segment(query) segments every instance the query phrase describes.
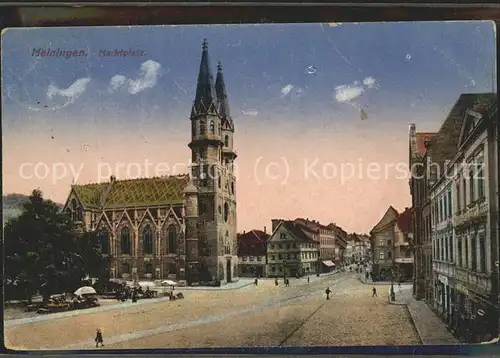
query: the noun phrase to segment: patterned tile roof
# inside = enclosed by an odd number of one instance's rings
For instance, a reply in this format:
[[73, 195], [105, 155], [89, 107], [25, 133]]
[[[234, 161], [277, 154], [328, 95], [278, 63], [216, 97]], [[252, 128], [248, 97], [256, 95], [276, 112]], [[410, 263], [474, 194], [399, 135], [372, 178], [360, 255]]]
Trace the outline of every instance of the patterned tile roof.
[[107, 184], [102, 184], [75, 185], [72, 186], [72, 187], [79, 199], [82, 205], [89, 208], [100, 208], [102, 205], [102, 201], [106, 192]]
[[127, 180], [111, 180], [110, 182], [99, 184], [77, 185], [71, 186], [84, 206], [90, 208], [107, 209], [159, 205], [171, 205], [182, 204], [184, 199], [183, 192], [189, 181], [189, 175], [182, 175], [178, 176], [146, 178]]

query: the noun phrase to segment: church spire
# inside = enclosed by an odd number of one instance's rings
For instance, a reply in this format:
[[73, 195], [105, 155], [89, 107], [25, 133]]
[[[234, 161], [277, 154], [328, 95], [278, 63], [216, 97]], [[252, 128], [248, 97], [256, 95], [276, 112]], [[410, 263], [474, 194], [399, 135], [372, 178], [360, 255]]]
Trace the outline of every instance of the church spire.
[[220, 117], [224, 120], [231, 120], [230, 115], [228, 99], [226, 88], [225, 84], [222, 70], [222, 66], [220, 62], [218, 62], [217, 73], [215, 87], [217, 99], [219, 106], [219, 111]]
[[197, 82], [196, 95], [193, 105], [191, 116], [201, 115], [209, 113], [216, 113], [216, 99], [213, 76], [210, 68], [210, 64], [208, 52], [208, 45], [205, 38], [202, 45], [202, 54]]

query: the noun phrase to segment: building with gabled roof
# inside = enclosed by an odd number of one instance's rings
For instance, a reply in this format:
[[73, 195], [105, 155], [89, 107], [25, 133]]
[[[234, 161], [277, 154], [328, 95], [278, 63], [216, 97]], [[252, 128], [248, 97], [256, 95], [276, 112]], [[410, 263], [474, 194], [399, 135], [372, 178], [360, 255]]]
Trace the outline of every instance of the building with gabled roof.
[[385, 280], [389, 279], [393, 271], [394, 263], [393, 250], [393, 246], [395, 238], [394, 226], [399, 215], [399, 213], [391, 205], [377, 224], [373, 228], [370, 232], [372, 251], [372, 276], [374, 281], [381, 280]]
[[267, 277], [294, 277], [301, 276], [318, 272], [319, 264], [319, 234], [310, 228], [294, 220], [285, 220], [273, 219], [273, 231], [267, 243]]
[[236, 202], [234, 162], [237, 156], [234, 147], [234, 124], [230, 112], [222, 66], [218, 63], [215, 83], [211, 71], [207, 42], [204, 40], [195, 96], [190, 116], [191, 140], [188, 145], [191, 150], [191, 173], [185, 175], [119, 180], [113, 176], [105, 183], [81, 185], [73, 185], [64, 208], [82, 230], [100, 230], [102, 252], [111, 257], [111, 277], [129, 279], [175, 279], [188, 284], [227, 283], [238, 279], [238, 267], [236, 229]]
[[262, 230], [251, 230], [237, 235], [238, 249], [239, 273], [240, 277], [265, 277], [266, 273], [267, 255], [267, 242], [270, 236], [267, 232], [266, 227]]

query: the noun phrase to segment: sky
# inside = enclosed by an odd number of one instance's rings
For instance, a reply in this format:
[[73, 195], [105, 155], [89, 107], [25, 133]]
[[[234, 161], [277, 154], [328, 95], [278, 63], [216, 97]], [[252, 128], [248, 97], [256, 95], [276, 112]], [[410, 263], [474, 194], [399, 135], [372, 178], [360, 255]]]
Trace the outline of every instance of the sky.
[[[2, 33], [2, 77], [3, 193], [28, 193], [37, 187], [49, 198], [64, 204], [72, 183], [82, 184], [106, 181], [113, 174], [119, 179], [188, 173], [190, 129], [189, 117], [195, 92], [203, 38], [207, 39], [211, 65], [215, 76], [218, 61], [222, 63], [235, 130], [238, 231], [270, 227], [272, 218], [310, 218], [326, 224], [333, 222], [349, 232], [368, 233], [391, 205], [401, 212], [411, 204], [408, 182], [408, 126], [414, 122], [418, 131], [437, 131], [461, 93], [496, 92], [495, 28], [492, 22], [403, 23], [247, 25], [8, 29]], [[100, 55], [101, 50], [133, 50], [136, 56], [106, 57]], [[54, 57], [40, 55], [43, 49], [68, 51], [81, 56]]]

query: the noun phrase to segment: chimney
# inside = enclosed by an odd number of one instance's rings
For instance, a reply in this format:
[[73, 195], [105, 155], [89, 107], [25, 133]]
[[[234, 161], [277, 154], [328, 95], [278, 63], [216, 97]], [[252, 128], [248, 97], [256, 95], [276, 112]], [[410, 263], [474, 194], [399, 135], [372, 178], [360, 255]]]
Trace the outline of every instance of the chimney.
[[245, 229], [244, 231], [243, 229], [243, 236], [246, 232]]
[[266, 226], [264, 226], [264, 233], [266, 234], [267, 233]]

